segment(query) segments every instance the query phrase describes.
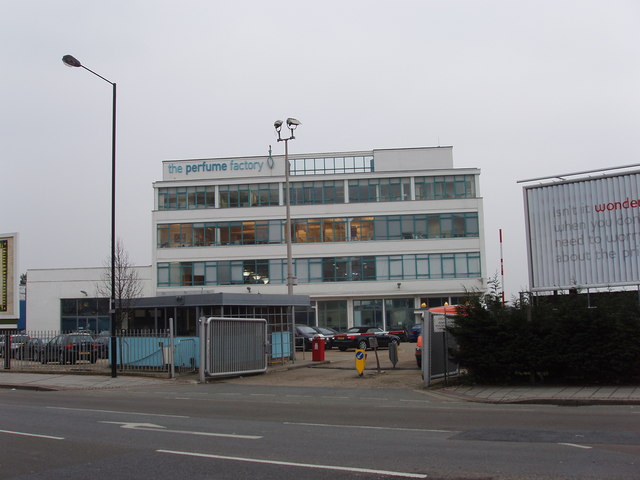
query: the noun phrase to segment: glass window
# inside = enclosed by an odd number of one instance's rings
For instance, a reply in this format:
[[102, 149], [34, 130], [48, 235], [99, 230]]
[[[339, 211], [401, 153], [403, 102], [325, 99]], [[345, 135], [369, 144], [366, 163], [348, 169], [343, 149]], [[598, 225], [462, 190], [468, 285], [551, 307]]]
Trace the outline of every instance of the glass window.
[[157, 244], [158, 248], [164, 248], [169, 247], [169, 234], [170, 230], [168, 225], [158, 225], [158, 231]]
[[455, 257], [452, 255], [447, 255], [443, 254], [441, 257], [442, 261], [442, 274], [443, 278], [455, 278]]
[[403, 260], [402, 256], [389, 256], [389, 279], [403, 279]]
[[364, 217], [360, 218], [355, 218], [351, 221], [350, 228], [350, 236], [351, 240], [363, 241], [370, 240], [374, 238], [374, 217]]
[[414, 309], [414, 302], [413, 298], [396, 298], [384, 300], [385, 308], [385, 330], [396, 329], [403, 329], [408, 331], [415, 322]]
[[369, 326], [382, 328], [383, 324], [382, 311], [382, 299], [370, 299], [366, 300], [353, 300], [354, 308], [354, 326]]
[[77, 315], [77, 301], [74, 299], [61, 299], [61, 315], [66, 316], [73, 315], [73, 316]]
[[337, 300], [339, 301], [317, 301], [318, 326], [334, 329], [339, 332], [344, 331], [347, 329], [348, 322], [347, 301]]
[[448, 198], [475, 198], [475, 180], [473, 175], [452, 175], [450, 176], [438, 176], [416, 177], [414, 181], [415, 185], [416, 200], [428, 200]]

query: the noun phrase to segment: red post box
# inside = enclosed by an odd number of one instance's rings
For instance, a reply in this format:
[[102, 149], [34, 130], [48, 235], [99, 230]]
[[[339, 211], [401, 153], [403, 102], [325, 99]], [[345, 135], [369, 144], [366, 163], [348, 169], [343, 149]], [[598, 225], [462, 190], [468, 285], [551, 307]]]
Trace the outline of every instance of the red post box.
[[312, 339], [312, 361], [325, 361], [325, 341], [324, 337], [317, 336]]

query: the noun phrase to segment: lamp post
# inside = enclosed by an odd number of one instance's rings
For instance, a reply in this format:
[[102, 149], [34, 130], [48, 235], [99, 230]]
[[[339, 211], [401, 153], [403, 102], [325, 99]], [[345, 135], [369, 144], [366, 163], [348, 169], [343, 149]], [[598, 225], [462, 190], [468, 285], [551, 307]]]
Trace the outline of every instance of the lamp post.
[[292, 296], [294, 281], [292, 255], [291, 221], [290, 208], [290, 182], [289, 178], [290, 172], [290, 168], [288, 156], [288, 141], [295, 138], [294, 131], [302, 123], [294, 118], [287, 118], [286, 123], [291, 135], [287, 138], [281, 138], [281, 130], [283, 123], [281, 119], [274, 122], [274, 126], [278, 135], [277, 142], [285, 141], [285, 195], [286, 217], [286, 225], [285, 238], [287, 253], [287, 294]]
[[111, 296], [110, 301], [111, 343], [111, 375], [113, 378], [117, 377], [117, 345], [115, 333], [115, 325], [116, 321], [115, 308], [116, 304], [115, 299], [115, 263], [116, 259], [115, 250], [115, 244], [116, 192], [116, 84], [81, 64], [81, 62], [71, 55], [66, 55], [62, 57], [63, 63], [70, 67], [80, 67], [86, 70], [112, 85], [112, 166], [111, 170], [112, 174], [111, 191]]

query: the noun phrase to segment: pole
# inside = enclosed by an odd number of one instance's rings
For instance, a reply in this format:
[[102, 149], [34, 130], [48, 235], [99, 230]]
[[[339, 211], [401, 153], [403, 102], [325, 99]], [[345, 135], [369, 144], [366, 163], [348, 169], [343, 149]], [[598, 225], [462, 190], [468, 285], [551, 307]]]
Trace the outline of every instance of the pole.
[[290, 209], [291, 202], [290, 201], [290, 168], [288, 156], [288, 139], [285, 139], [285, 197], [286, 219], [286, 227], [285, 236], [287, 260], [287, 295], [293, 295], [293, 273], [292, 250], [292, 238], [291, 231], [292, 227]]
[[112, 378], [117, 378], [117, 362], [118, 358], [117, 351], [116, 326], [116, 265], [115, 267], [116, 259], [116, 83], [112, 83], [113, 92], [112, 109], [112, 163], [111, 170], [112, 176], [111, 197], [111, 301], [111, 347], [112, 355], [111, 374]]
[[502, 229], [499, 229], [500, 252], [500, 256], [501, 278], [501, 282], [502, 286], [501, 291], [501, 295], [502, 305], [506, 304], [505, 303], [505, 295], [504, 291], [505, 287], [504, 282], [504, 270], [503, 247], [503, 240]]
[[117, 350], [116, 332], [115, 328], [116, 324], [116, 281], [115, 279], [116, 269], [115, 265], [116, 261], [116, 106], [117, 90], [116, 83], [111, 81], [94, 71], [81, 64], [81, 62], [71, 55], [66, 55], [62, 57], [63, 63], [70, 67], [79, 67], [84, 69], [103, 80], [112, 85], [112, 133], [111, 190], [111, 281], [110, 308], [111, 360], [111, 367], [112, 377], [117, 377], [117, 361], [118, 357]]

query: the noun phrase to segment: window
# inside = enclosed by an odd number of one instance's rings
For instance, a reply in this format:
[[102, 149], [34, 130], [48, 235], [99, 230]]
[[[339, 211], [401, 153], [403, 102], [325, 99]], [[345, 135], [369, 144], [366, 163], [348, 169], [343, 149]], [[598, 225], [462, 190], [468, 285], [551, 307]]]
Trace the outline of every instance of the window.
[[325, 174], [348, 173], [365, 173], [374, 171], [374, 160], [372, 155], [365, 155], [361, 156], [326, 157], [318, 158], [307, 158], [290, 160], [290, 173], [293, 175], [312, 175]]
[[349, 180], [349, 202], [355, 203], [360, 202], [382, 202], [391, 201], [410, 200], [410, 178], [381, 178], [379, 179], [365, 179]]
[[344, 183], [341, 179], [337, 181], [321, 181], [295, 182], [290, 184], [291, 205], [314, 204], [329, 204], [344, 203]]
[[383, 324], [383, 319], [382, 312], [383, 308], [382, 303], [382, 299], [374, 299], [370, 300], [353, 300], [354, 316], [354, 326], [369, 326], [382, 328]]
[[231, 208], [279, 205], [279, 187], [277, 183], [268, 183], [266, 184], [254, 184], [224, 185], [219, 187], [220, 208]]
[[[362, 281], [396, 281], [400, 280], [458, 278], [472, 278], [481, 276], [479, 251], [464, 253], [420, 254], [340, 257], [302, 258], [294, 259], [294, 271], [299, 283], [343, 282]], [[158, 263], [157, 268], [158, 287], [246, 284], [286, 284], [286, 259], [250, 259], [236, 261], [188, 262]], [[61, 308], [69, 308], [69, 315], [77, 305], [64, 303]]]
[[435, 176], [417, 177], [414, 179], [415, 185], [415, 200], [430, 200], [454, 198], [475, 198], [475, 179], [473, 175], [451, 175], [449, 176]]
[[[479, 237], [479, 225], [477, 212], [457, 214], [403, 215], [368, 217], [358, 217], [350, 219], [338, 218], [294, 219], [292, 223], [292, 240], [297, 243], [385, 240], [404, 240], [434, 238]], [[284, 220], [265, 220], [263, 221], [229, 222], [214, 224], [162, 224], [157, 226], [157, 243], [159, 248], [197, 247], [219, 245], [248, 245], [284, 242], [283, 230]], [[218, 237], [216, 244], [216, 229]]]

